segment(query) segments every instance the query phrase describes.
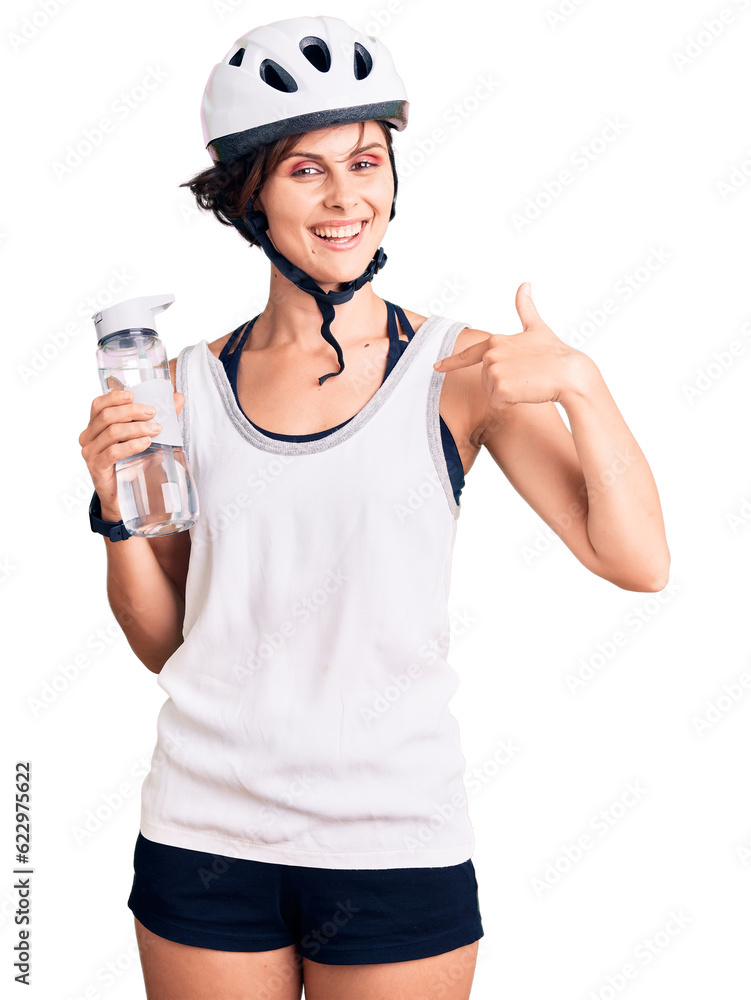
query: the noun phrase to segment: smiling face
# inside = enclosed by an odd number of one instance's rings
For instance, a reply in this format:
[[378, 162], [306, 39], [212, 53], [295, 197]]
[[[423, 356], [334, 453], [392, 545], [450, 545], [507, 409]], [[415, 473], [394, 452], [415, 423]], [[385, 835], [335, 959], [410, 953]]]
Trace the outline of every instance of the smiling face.
[[254, 203], [265, 213], [269, 223], [268, 235], [279, 252], [313, 278], [324, 290], [355, 279], [363, 273], [380, 245], [388, 225], [394, 193], [394, 182], [386, 141], [381, 128], [375, 121], [366, 121], [360, 142], [361, 125], [356, 123], [310, 132], [301, 137], [268, 177]]

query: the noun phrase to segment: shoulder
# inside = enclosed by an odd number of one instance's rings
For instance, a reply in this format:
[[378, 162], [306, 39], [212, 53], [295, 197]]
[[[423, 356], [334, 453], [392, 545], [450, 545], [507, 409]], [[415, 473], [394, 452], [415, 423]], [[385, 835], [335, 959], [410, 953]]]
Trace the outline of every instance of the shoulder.
[[[456, 353], [467, 348], [477, 342], [487, 340], [490, 335], [488, 332], [476, 329], [464, 327], [457, 335], [452, 353]], [[404, 311], [413, 329], [416, 333], [419, 328], [429, 318], [405, 308]], [[447, 373], [447, 376], [458, 372]], [[468, 369], [464, 369], [460, 371], [468, 371]]]
[[426, 317], [403, 307], [403, 310], [415, 334], [419, 328], [428, 319]]
[[208, 347], [211, 353], [218, 359], [219, 359], [222, 350], [236, 331], [234, 330], [229, 333], [209, 343]]
[[179, 359], [177, 356], [176, 358], [170, 359], [168, 364], [169, 366], [170, 377], [172, 382], [174, 392], [177, 392], [176, 371], [177, 363]]
[[[471, 366], [444, 373], [441, 395], [441, 411], [463, 438], [472, 442], [485, 424], [487, 409], [487, 397], [481, 381], [482, 365], [477, 364]], [[487, 340], [491, 334], [486, 331], [465, 327], [457, 334], [451, 353], [456, 354], [479, 342]], [[415, 331], [426, 321], [426, 317], [405, 308], [405, 313]]]
[[[179, 356], [169, 360], [168, 364], [171, 379], [174, 391], [178, 391], [177, 386], [176, 375], [177, 365], [179, 358]], [[219, 352], [231, 334], [228, 335], [221, 340], [214, 342], [219, 344]], [[198, 345], [194, 344], [186, 346], [192, 348]], [[212, 349], [212, 345], [208, 346]]]
[[[475, 443], [475, 439], [486, 422], [488, 399], [482, 380], [483, 365], [478, 363], [462, 368], [458, 368], [445, 373], [443, 393], [447, 396], [447, 404], [461, 413], [466, 438]], [[491, 334], [486, 331], [474, 328], [466, 327], [459, 331], [450, 352], [450, 356], [458, 354], [478, 343], [487, 341]]]
[[[485, 425], [488, 408], [488, 397], [482, 382], [482, 364], [477, 364], [462, 368], [457, 368], [444, 374], [444, 383], [447, 393], [457, 401], [464, 415], [467, 438], [474, 443], [477, 436]], [[468, 348], [487, 340], [490, 335], [486, 330], [477, 330], [473, 327], [466, 327], [458, 333], [450, 354], [460, 354]]]
[[[209, 343], [208, 348], [215, 357], [219, 359], [221, 352], [229, 340], [236, 331], [231, 332]], [[176, 370], [177, 358], [174, 358], [169, 361], [169, 366], [170, 374], [173, 385], [176, 392]]]

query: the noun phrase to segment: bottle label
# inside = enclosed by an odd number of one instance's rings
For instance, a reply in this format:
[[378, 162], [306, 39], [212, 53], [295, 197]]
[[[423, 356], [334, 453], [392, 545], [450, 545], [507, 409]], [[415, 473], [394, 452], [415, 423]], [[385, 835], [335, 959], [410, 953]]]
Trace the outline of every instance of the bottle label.
[[182, 504], [179, 487], [177, 483], [170, 482], [166, 482], [161, 485], [165, 513], [172, 514], [181, 510]]
[[127, 386], [133, 394], [133, 402], [155, 407], [157, 412], [149, 421], [159, 423], [162, 428], [160, 433], [152, 437], [152, 443], [157, 443], [182, 447], [183, 443], [174, 402], [174, 392], [171, 380], [158, 377]]

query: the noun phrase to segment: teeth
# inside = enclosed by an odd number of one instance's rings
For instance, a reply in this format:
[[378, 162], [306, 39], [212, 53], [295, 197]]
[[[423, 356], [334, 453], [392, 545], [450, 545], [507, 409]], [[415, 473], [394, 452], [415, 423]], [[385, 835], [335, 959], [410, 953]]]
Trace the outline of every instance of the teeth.
[[324, 237], [328, 237], [343, 238], [356, 236], [360, 231], [362, 227], [362, 222], [355, 225], [337, 229], [327, 228], [313, 228], [314, 234]]

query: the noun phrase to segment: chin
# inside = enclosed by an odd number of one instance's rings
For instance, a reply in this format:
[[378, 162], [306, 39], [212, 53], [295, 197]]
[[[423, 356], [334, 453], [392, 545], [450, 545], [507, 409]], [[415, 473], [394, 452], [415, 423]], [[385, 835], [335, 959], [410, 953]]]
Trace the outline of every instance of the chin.
[[290, 257], [297, 266], [306, 273], [319, 285], [341, 284], [356, 280], [366, 271], [375, 251], [367, 256], [358, 257], [357, 265], [350, 261], [342, 261], [338, 267], [325, 267], [320, 264], [316, 266], [306, 266]]

